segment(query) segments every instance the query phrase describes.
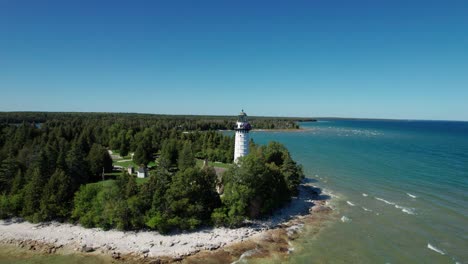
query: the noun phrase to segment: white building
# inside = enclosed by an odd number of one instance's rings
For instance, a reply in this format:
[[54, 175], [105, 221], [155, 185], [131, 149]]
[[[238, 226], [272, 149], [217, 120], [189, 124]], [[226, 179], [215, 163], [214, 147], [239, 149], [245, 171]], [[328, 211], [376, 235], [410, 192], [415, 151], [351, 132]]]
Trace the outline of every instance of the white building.
[[242, 109], [242, 111], [239, 115], [234, 130], [236, 131], [235, 138], [234, 162], [237, 162], [239, 157], [246, 156], [249, 152], [249, 131], [251, 130], [251, 126], [247, 119], [247, 115]]
[[140, 167], [137, 172], [137, 177], [140, 178], [146, 178], [148, 173], [147, 168], [143, 167]]

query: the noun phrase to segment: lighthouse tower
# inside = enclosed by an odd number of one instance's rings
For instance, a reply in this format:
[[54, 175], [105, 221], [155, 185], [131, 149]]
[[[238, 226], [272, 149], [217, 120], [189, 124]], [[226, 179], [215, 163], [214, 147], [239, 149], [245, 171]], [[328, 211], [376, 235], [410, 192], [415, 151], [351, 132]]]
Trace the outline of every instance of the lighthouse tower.
[[237, 162], [239, 157], [246, 156], [249, 152], [249, 131], [251, 130], [251, 126], [247, 119], [247, 115], [242, 109], [242, 111], [239, 115], [234, 130], [236, 131], [235, 136], [235, 145], [234, 158], [234, 162]]

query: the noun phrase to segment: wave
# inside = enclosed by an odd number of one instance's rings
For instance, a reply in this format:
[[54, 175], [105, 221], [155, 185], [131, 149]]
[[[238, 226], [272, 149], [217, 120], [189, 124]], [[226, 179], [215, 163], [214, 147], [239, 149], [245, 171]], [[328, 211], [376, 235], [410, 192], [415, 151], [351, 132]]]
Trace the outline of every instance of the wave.
[[412, 198], [417, 198], [417, 196], [409, 193], [405, 193]]
[[402, 212], [407, 214], [414, 215], [416, 214], [413, 208], [409, 208], [407, 207], [401, 206], [393, 202], [388, 201], [382, 198], [376, 197], [375, 198], [375, 199], [383, 202], [387, 204], [392, 205], [396, 208], [399, 209], [401, 209]]
[[369, 194], [363, 193], [362, 192], [362, 196], [367, 197], [368, 195]]
[[375, 198], [375, 199], [383, 202], [390, 205], [395, 205], [395, 203], [388, 201], [382, 198], [376, 197]]
[[355, 206], [355, 204], [349, 201], [347, 201], [347, 204], [351, 206]]
[[372, 212], [372, 210], [370, 209], [368, 209], [364, 207], [361, 208], [365, 211]]
[[408, 208], [404, 208], [403, 207], [402, 212], [412, 215], [415, 215], [416, 214], [412, 209]]
[[343, 223], [348, 222], [352, 221], [351, 220], [351, 219], [345, 216], [342, 216], [341, 220]]
[[441, 249], [439, 249], [432, 245], [428, 243], [427, 246], [428, 248], [442, 255], [445, 255], [445, 251], [444, 253]]

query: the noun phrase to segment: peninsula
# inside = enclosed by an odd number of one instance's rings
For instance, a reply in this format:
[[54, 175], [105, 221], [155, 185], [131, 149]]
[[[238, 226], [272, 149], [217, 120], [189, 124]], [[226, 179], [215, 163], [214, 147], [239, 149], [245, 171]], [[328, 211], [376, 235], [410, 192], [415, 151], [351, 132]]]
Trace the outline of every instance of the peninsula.
[[[236, 138], [216, 131], [222, 126], [220, 122], [186, 117], [181, 119], [157, 116], [122, 114], [40, 113], [35, 118], [33, 113], [5, 113], [0, 116], [2, 133], [1, 144], [1, 188], [0, 205], [1, 229], [0, 241], [32, 249], [40, 249], [49, 253], [64, 250], [77, 250], [83, 252], [99, 252], [117, 259], [148, 258], [161, 258], [176, 259], [189, 256], [204, 250], [212, 250], [232, 245], [265, 232], [300, 215], [308, 214], [314, 204], [325, 205], [319, 191], [303, 181], [304, 177], [301, 166], [297, 165], [286, 148], [276, 141], [262, 147], [250, 141], [248, 135], [251, 125], [243, 111], [236, 120]], [[288, 127], [293, 120], [256, 119], [266, 127]], [[298, 229], [294, 221], [284, 225], [284, 228]], [[233, 121], [224, 120], [222, 124], [226, 126]]]

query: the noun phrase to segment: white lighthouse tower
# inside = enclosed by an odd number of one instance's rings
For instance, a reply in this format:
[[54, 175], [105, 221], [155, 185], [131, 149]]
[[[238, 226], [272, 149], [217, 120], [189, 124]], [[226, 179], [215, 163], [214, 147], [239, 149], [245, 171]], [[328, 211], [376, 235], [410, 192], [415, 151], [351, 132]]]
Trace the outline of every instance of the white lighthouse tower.
[[235, 138], [234, 162], [237, 162], [239, 157], [246, 156], [249, 152], [249, 131], [251, 130], [251, 126], [247, 119], [247, 115], [242, 109], [242, 111], [239, 115], [234, 130], [236, 131]]

